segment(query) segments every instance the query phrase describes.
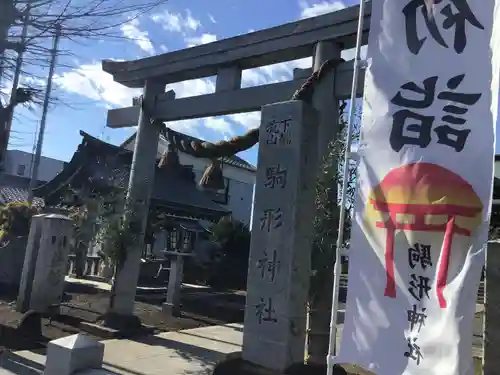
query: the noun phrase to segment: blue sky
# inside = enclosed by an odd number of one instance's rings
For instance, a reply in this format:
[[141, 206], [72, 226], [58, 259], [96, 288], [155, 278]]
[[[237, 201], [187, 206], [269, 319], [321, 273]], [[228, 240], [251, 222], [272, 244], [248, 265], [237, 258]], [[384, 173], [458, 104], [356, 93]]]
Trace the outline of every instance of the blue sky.
[[[114, 82], [111, 76], [101, 70], [102, 59], [133, 60], [227, 38], [340, 9], [360, 2], [355, 0], [169, 0], [166, 4], [145, 15], [124, 24], [117, 30], [124, 38], [74, 42], [62, 39], [61, 47], [72, 52], [72, 57], [62, 56], [56, 71], [53, 94], [58, 100], [49, 111], [42, 155], [66, 161], [70, 159], [81, 141], [80, 129], [113, 144], [119, 144], [135, 132], [134, 128], [110, 129], [105, 127], [107, 109], [131, 106], [133, 96], [139, 95], [141, 91], [128, 89]], [[221, 117], [181, 121], [169, 124], [173, 129], [210, 141], [214, 141], [240, 134], [260, 124], [260, 113], [248, 113]], [[311, 67], [311, 58], [244, 71], [241, 86], [247, 87], [291, 79], [294, 67]], [[35, 135], [41, 114], [40, 108], [29, 109], [21, 108], [16, 114], [10, 148], [32, 152]], [[178, 98], [215, 92], [215, 78], [211, 77], [169, 85], [166, 89], [174, 89]], [[239, 155], [256, 165], [256, 147]], [[354, 51], [347, 51], [342, 55], [346, 59], [351, 59]], [[43, 87], [44, 81], [36, 82]]]
[[[107, 109], [129, 106], [133, 96], [140, 93], [136, 90], [131, 90], [113, 82], [112, 77], [101, 70], [101, 60], [106, 59], [132, 60], [226, 38], [337, 10], [357, 2], [349, 0], [218, 0], [214, 1], [200, 0], [169, 0], [166, 4], [150, 13], [123, 25], [119, 31], [125, 38], [118, 40], [93, 41], [86, 43], [76, 43], [62, 39], [61, 47], [74, 52], [72, 57], [62, 57], [56, 71], [53, 94], [59, 102], [52, 106], [48, 116], [42, 155], [66, 161], [70, 159], [82, 139], [78, 133], [82, 130], [113, 144], [119, 144], [134, 132], [134, 128], [110, 129], [105, 127]], [[259, 112], [230, 116], [175, 122], [168, 125], [175, 129], [211, 141], [239, 134], [259, 124], [260, 118]], [[41, 113], [39, 108], [29, 110], [22, 108], [16, 112], [10, 148], [31, 152]], [[290, 79], [294, 68], [311, 66], [310, 58], [292, 62], [244, 71], [242, 86], [246, 87]], [[214, 77], [170, 85], [176, 92], [176, 97], [183, 97], [214, 92]], [[256, 164], [256, 148], [240, 155], [252, 163]]]

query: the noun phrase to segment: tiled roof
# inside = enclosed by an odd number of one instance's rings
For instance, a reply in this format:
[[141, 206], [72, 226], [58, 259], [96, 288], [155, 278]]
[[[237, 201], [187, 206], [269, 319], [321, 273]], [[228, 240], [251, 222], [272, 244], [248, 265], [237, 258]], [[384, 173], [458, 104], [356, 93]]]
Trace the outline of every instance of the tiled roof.
[[[0, 205], [4, 205], [9, 203], [18, 202], [27, 202], [28, 198], [28, 192], [30, 180], [29, 178], [14, 175], [2, 174], [0, 177]], [[33, 205], [38, 206], [44, 206], [44, 202], [42, 198], [35, 197], [33, 200]], [[44, 182], [39, 182], [38, 185], [42, 183]]]
[[[256, 171], [256, 167], [246, 161], [238, 156], [234, 155], [235, 156], [221, 158], [220, 160], [225, 164], [233, 166], [239, 168], [254, 172]], [[203, 142], [205, 141], [195, 137], [189, 136], [189, 135], [171, 130], [182, 141], [189, 143], [193, 141]], [[124, 147], [134, 140], [137, 134], [135, 133], [125, 141], [120, 147]], [[163, 135], [159, 137], [161, 142], [167, 142]]]
[[[82, 188], [91, 189], [96, 193], [117, 189], [125, 189], [128, 184], [133, 154], [132, 151], [103, 142], [82, 132], [83, 140], [69, 164], [52, 180], [35, 190], [35, 195], [46, 199], [48, 203], [54, 205], [62, 201], [67, 187], [71, 187], [77, 190]], [[219, 217], [227, 215], [229, 211], [211, 200], [207, 195], [197, 189], [191, 167], [183, 166], [179, 169], [164, 169], [156, 168], [155, 179], [151, 199], [155, 201], [155, 205], [176, 211], [184, 209], [203, 213], [206, 215]]]
[[[15, 202], [17, 203], [26, 202], [28, 201], [28, 190], [21, 188], [4, 187], [0, 187], [0, 200], [2, 205]], [[43, 207], [44, 203], [43, 199], [36, 197], [34, 197], [32, 202], [34, 206]]]

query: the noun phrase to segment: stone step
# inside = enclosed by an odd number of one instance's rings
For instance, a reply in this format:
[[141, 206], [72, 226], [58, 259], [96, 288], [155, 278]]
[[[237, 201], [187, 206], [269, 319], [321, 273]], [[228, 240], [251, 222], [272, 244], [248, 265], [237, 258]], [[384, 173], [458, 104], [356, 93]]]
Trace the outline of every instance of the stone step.
[[0, 358], [0, 375], [6, 374], [29, 375], [43, 374], [46, 359], [44, 353], [43, 355], [44, 350], [38, 350], [34, 351], [26, 350], [15, 352], [3, 352]]

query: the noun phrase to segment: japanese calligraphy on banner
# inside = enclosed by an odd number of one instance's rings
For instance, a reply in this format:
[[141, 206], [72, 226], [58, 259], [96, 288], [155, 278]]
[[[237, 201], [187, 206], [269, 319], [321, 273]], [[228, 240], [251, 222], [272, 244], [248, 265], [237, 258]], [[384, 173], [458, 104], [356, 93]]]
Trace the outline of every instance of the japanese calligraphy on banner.
[[473, 374], [472, 347], [472, 329], [477, 291], [484, 260], [484, 251], [491, 203], [499, 82], [500, 25], [492, 21], [500, 19], [500, 0], [378, 0], [372, 2], [371, 27], [368, 46], [368, 68], [366, 72], [357, 196], [350, 249], [348, 293], [344, 328], [337, 363], [354, 363], [381, 375], [452, 375]]

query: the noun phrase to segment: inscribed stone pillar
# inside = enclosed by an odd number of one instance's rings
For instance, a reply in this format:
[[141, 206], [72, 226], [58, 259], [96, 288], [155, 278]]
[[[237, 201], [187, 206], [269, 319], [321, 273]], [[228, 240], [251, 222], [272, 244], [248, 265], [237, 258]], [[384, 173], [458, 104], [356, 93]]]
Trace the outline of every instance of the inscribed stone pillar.
[[290, 101], [264, 106], [262, 111], [256, 184], [246, 303], [243, 345], [243, 359], [275, 371], [283, 371], [291, 364], [304, 362], [306, 311], [310, 273], [310, 255], [313, 226], [315, 177], [317, 172], [317, 137], [318, 123], [316, 111], [309, 105], [301, 101]]
[[498, 354], [498, 349], [500, 346], [500, 241], [489, 241], [486, 256], [486, 268], [484, 292], [485, 296], [483, 342], [483, 375], [495, 375], [499, 373], [500, 367], [500, 357]]
[[[129, 316], [133, 314], [135, 295], [140, 269], [140, 262], [143, 251], [145, 234], [149, 210], [149, 203], [154, 181], [159, 138], [161, 128], [161, 124], [151, 122], [147, 114], [141, 109], [136, 137], [126, 200], [125, 226], [134, 227], [133, 240], [127, 244], [125, 263], [117, 271], [114, 282], [112, 300], [109, 312], [121, 315]], [[164, 92], [165, 85], [159, 82], [147, 81], [144, 88], [143, 103], [151, 112], [154, 108], [156, 96]], [[170, 98], [175, 99], [175, 93], [170, 91]]]
[[35, 216], [32, 227], [34, 234], [30, 234], [21, 283], [21, 287], [17, 303], [18, 309], [22, 311], [29, 309], [45, 313], [52, 305], [57, 305], [61, 302], [64, 288], [64, 280], [66, 273], [71, 239], [74, 230], [72, 220], [63, 215], [53, 214]]
[[32, 217], [27, 245], [25, 255], [21, 277], [20, 284], [16, 306], [16, 310], [23, 312], [29, 309], [29, 298], [31, 294], [32, 287], [37, 259], [40, 246], [42, 224], [43, 220], [41, 219], [46, 215], [42, 214], [43, 215], [36, 215]]

